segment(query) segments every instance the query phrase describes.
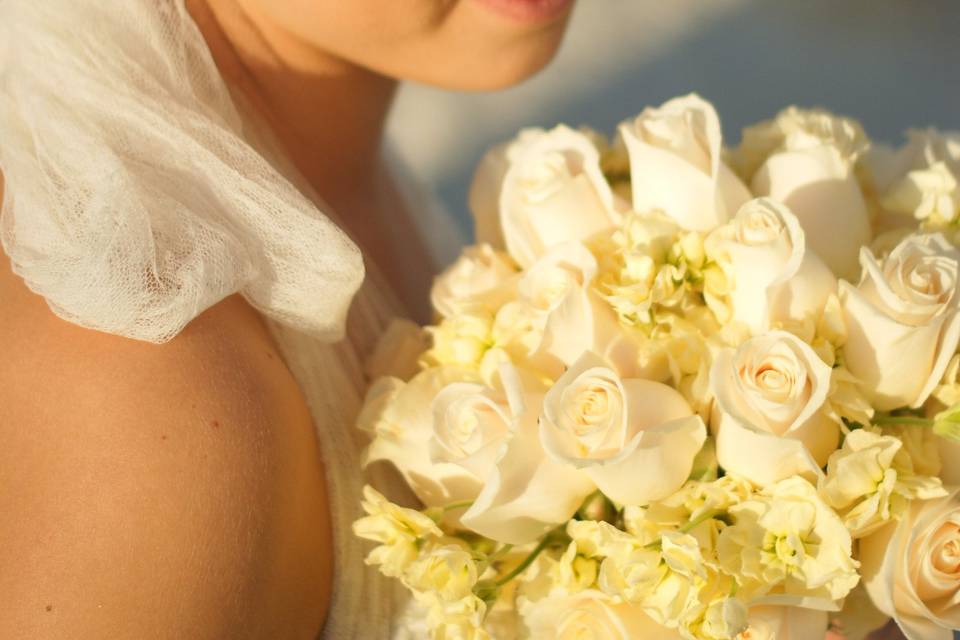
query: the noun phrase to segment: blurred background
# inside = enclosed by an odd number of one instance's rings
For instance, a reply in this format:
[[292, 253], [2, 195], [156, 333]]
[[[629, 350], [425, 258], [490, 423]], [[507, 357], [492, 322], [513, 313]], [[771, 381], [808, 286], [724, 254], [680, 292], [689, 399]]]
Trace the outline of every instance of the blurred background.
[[960, 0], [805, 0], [798, 2], [758, 0], [579, 0], [565, 44], [550, 67], [518, 88], [491, 94], [456, 94], [410, 84], [400, 91], [388, 134], [417, 177], [434, 189], [469, 238], [473, 230], [465, 199], [475, 165], [488, 147], [513, 136], [523, 126], [587, 125], [611, 134], [620, 121], [673, 97], [695, 91], [714, 103], [720, 115], [726, 143], [737, 144], [743, 126], [769, 118], [786, 105], [819, 106], [860, 119], [871, 138], [898, 145], [906, 128], [934, 127], [960, 130]]

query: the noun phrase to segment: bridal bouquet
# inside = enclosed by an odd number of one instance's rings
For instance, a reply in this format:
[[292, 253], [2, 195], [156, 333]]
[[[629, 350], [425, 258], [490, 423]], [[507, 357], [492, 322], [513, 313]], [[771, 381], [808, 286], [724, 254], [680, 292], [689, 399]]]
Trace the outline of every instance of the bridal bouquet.
[[483, 158], [470, 194], [479, 241], [437, 279], [431, 297], [438, 318], [410, 376], [380, 378], [369, 391], [359, 425], [373, 436], [365, 460], [392, 462], [425, 508], [402, 508], [368, 486], [355, 534], [378, 543], [366, 561], [409, 588], [424, 632], [434, 638], [817, 639], [831, 632], [855, 639], [892, 619], [911, 640], [948, 640], [960, 625], [960, 192], [960, 135], [915, 130], [899, 151], [870, 144], [858, 122], [822, 111], [791, 108], [744, 131], [739, 148], [724, 149], [718, 115], [710, 104], [691, 94], [623, 122], [612, 142], [590, 129], [529, 129]]

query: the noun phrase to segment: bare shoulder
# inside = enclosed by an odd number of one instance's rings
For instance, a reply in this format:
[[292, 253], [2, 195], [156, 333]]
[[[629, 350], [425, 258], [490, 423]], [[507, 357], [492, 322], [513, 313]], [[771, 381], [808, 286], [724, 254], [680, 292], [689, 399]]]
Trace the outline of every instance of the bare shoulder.
[[259, 316], [238, 296], [229, 297], [200, 316], [168, 344], [154, 345], [83, 329], [55, 317], [43, 299], [29, 291], [0, 250], [0, 455], [0, 609], [0, 637], [9, 638], [177, 638], [314, 637], [321, 625], [329, 590], [330, 556], [326, 494], [310, 416], [297, 385], [283, 365]]

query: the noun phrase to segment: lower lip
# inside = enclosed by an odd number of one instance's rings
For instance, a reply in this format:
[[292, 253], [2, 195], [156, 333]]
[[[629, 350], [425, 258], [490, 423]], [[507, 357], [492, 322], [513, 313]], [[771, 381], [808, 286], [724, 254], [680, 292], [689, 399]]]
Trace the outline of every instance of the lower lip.
[[479, 0], [484, 4], [499, 13], [515, 20], [530, 23], [536, 23], [548, 21], [562, 16], [573, 4], [574, 0]]

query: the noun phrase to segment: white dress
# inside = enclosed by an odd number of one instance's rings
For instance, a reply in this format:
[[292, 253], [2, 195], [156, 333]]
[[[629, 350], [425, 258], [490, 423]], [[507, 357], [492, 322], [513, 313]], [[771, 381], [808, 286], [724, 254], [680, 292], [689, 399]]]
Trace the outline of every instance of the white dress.
[[[320, 208], [324, 206], [283, 158], [267, 130], [222, 81], [206, 44], [180, 0], [0, 0], [0, 166], [6, 181], [0, 225], [0, 241], [16, 273], [64, 319], [92, 329], [157, 343], [169, 340], [202, 311], [237, 291], [264, 317], [314, 416], [324, 417], [317, 431], [326, 469], [334, 539], [334, 589], [323, 638], [387, 638], [395, 635], [404, 598], [398, 586], [362, 563], [369, 546], [351, 536], [350, 525], [359, 515], [360, 489], [366, 481], [394, 495], [401, 489], [385, 470], [360, 471], [365, 437], [354, 425], [368, 379], [366, 364], [378, 339], [401, 308], [376, 274], [366, 276], [360, 251]], [[417, 224], [430, 227], [440, 253], [458, 247], [454, 227], [428, 206], [434, 218]]]

